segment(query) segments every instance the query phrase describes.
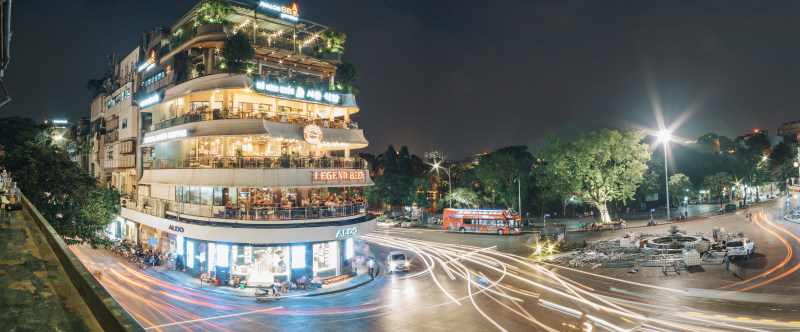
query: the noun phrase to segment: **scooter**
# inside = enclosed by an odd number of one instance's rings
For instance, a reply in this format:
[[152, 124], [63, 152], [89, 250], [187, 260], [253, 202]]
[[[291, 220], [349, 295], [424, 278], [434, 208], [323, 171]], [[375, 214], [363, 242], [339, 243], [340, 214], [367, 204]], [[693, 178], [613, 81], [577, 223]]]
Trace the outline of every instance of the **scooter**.
[[255, 297], [256, 301], [277, 300], [281, 298], [281, 296], [274, 285], [270, 288], [259, 288], [256, 290]]

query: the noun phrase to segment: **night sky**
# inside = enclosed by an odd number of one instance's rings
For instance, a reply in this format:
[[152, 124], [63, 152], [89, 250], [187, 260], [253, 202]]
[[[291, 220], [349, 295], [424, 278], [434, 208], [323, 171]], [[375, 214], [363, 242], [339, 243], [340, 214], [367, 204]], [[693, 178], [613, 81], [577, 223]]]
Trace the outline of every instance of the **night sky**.
[[[371, 143], [366, 152], [381, 153], [388, 144], [408, 145], [414, 154], [439, 148], [453, 158], [510, 145], [528, 144], [535, 148], [549, 132], [566, 135], [602, 127], [655, 127], [651, 97], [656, 95], [668, 121], [679, 118], [687, 109], [695, 110], [675, 134], [694, 139], [709, 131], [735, 137], [761, 127], [774, 135], [782, 122], [800, 119], [800, 2], [716, 1], [453, 1], [297, 0], [301, 18], [338, 28], [347, 33], [345, 61], [356, 64], [361, 73], [359, 103], [362, 111], [354, 117]], [[89, 116], [89, 92], [84, 87], [85, 80], [102, 76], [110, 51], [124, 56], [137, 45], [142, 30], [171, 25], [198, 1], [45, 1], [17, 0], [12, 5], [12, 58], [4, 79], [14, 100], [0, 110], [0, 116], [21, 115], [37, 119]]]

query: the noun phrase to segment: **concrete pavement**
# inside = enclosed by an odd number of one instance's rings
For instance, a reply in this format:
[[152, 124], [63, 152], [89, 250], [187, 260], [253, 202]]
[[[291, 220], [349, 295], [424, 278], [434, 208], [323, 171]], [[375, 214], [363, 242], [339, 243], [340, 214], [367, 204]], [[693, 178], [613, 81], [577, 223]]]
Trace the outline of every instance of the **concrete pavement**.
[[102, 331], [101, 327], [72, 283], [39, 229], [33, 222], [31, 216], [27, 210], [9, 212], [0, 210], [0, 280], [0, 331]]

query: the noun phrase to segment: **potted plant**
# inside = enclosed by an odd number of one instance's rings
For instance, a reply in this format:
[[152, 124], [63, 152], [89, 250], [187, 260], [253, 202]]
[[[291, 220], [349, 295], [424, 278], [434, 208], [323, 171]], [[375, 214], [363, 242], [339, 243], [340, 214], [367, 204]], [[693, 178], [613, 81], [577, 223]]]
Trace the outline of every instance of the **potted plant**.
[[340, 57], [344, 52], [344, 44], [346, 40], [346, 35], [343, 31], [333, 28], [329, 28], [322, 32], [320, 36], [323, 42], [322, 52], [323, 54], [323, 59], [330, 60], [340, 61]]
[[241, 169], [243, 162], [243, 148], [240, 146], [238, 146], [235, 150], [235, 156], [237, 160], [238, 167], [240, 167]]
[[283, 153], [279, 159], [279, 162], [281, 166], [281, 168], [287, 168], [291, 167], [291, 159], [289, 155], [290, 154], [285, 153], [284, 154]]
[[221, 67], [229, 73], [245, 73], [250, 66], [250, 61], [255, 58], [255, 51], [249, 37], [241, 31], [239, 31], [224, 42], [221, 50], [221, 54], [225, 59], [224, 63], [226, 67]]

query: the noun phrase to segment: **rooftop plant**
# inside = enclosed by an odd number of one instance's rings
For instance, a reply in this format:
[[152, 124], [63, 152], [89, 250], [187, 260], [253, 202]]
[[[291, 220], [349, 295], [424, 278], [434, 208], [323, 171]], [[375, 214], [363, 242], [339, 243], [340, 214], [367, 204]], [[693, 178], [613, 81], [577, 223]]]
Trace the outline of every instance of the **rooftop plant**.
[[320, 36], [324, 43], [323, 52], [326, 52], [342, 54], [344, 53], [344, 44], [346, 40], [346, 35], [343, 31], [333, 28], [329, 28], [322, 32]]
[[195, 26], [212, 23], [222, 23], [231, 27], [232, 23], [225, 18], [235, 12], [231, 4], [228, 0], [204, 0], [195, 14]]

